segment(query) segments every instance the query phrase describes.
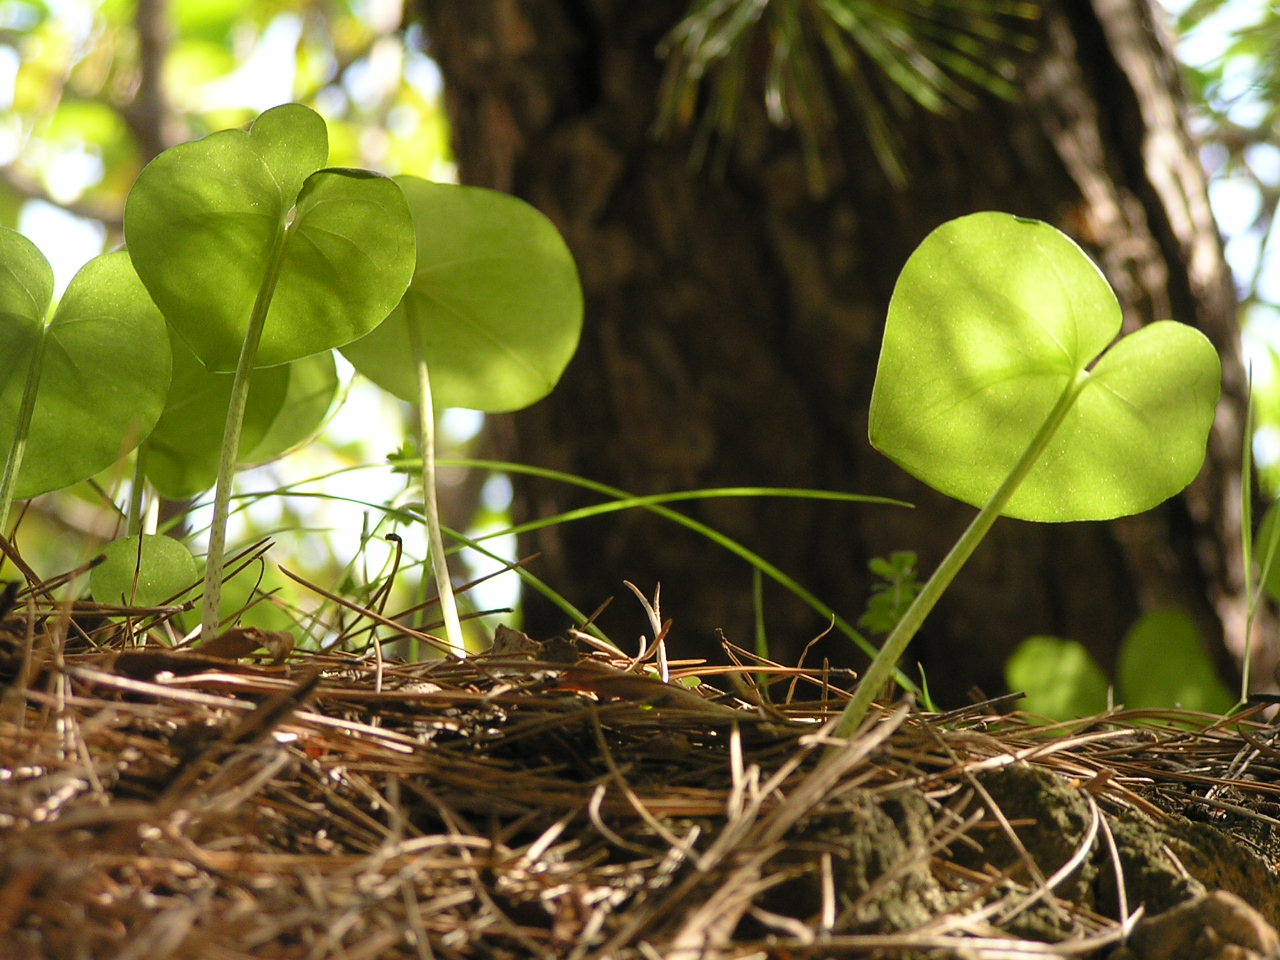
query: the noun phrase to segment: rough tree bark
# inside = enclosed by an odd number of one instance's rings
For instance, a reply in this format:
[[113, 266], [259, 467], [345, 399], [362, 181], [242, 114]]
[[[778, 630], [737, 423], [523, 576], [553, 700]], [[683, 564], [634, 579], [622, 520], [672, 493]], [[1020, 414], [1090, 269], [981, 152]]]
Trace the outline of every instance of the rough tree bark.
[[[524, 196], [558, 223], [578, 259], [588, 303], [583, 343], [559, 389], [540, 405], [494, 425], [505, 455], [646, 493], [716, 485], [807, 486], [897, 496], [918, 504], [915, 510], [764, 500], [709, 501], [689, 511], [758, 551], [852, 619], [868, 594], [867, 558], [897, 549], [916, 549], [927, 574], [971, 517], [972, 509], [933, 494], [874, 452], [866, 441], [866, 413], [886, 306], [898, 271], [915, 245], [938, 223], [975, 210], [998, 209], [1048, 220], [1077, 238], [1097, 258], [1121, 297], [1128, 328], [1169, 316], [1205, 330], [1226, 361], [1225, 392], [1206, 468], [1191, 490], [1146, 516], [1110, 524], [1037, 525], [1002, 520], [925, 627], [908, 658], [925, 662], [934, 691], [956, 698], [971, 684], [1000, 689], [1002, 662], [1016, 643], [1033, 632], [1076, 637], [1109, 662], [1124, 631], [1141, 612], [1174, 605], [1190, 611], [1215, 647], [1242, 642], [1238, 467], [1243, 390], [1230, 279], [1206, 199], [1204, 176], [1186, 126], [1177, 65], [1151, 0], [1050, 0], [1033, 26], [1038, 46], [1020, 67], [1017, 102], [987, 96], [978, 109], [940, 117], [919, 111], [902, 120], [910, 184], [899, 190], [887, 180], [853, 122], [829, 161], [830, 190], [820, 198], [809, 192], [796, 136], [770, 126], [759, 103], [747, 98], [722, 177], [691, 169], [687, 141], [653, 137], [663, 66], [654, 50], [687, 7], [687, 0], [469, 0], [465, 3], [422, 3], [431, 52], [441, 66], [461, 178]], [[717, 548], [655, 517], [639, 513], [548, 530], [523, 546], [543, 553], [536, 572], [584, 608], [619, 595], [605, 622], [619, 639], [636, 633], [640, 621], [620, 586], [626, 578], [648, 591], [661, 581], [663, 614], [674, 618], [673, 656], [711, 651], [716, 627], [747, 646], [753, 633], [749, 569]], [[779, 590], [767, 589], [764, 609], [774, 652], [790, 660], [827, 624]], [[591, 499], [566, 487], [516, 481], [519, 515], [545, 515]], [[564, 616], [532, 600], [526, 617], [535, 634], [565, 629]], [[855, 666], [864, 659], [841, 639], [821, 648], [835, 665]]]

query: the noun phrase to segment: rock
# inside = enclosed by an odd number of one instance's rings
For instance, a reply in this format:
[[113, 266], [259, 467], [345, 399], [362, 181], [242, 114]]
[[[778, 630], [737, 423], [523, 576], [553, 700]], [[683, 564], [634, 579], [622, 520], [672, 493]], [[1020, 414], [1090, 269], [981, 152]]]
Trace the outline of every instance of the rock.
[[1257, 911], [1237, 895], [1223, 891], [1213, 891], [1193, 898], [1162, 913], [1140, 920], [1125, 946], [1113, 953], [1111, 960], [1280, 960], [1280, 938], [1275, 930]]

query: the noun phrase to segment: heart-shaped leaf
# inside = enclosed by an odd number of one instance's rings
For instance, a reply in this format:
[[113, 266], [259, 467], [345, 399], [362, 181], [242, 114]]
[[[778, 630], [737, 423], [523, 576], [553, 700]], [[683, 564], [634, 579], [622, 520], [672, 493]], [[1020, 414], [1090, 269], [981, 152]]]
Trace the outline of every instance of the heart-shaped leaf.
[[90, 579], [90, 589], [94, 599], [100, 603], [154, 606], [169, 601], [197, 583], [200, 575], [199, 565], [185, 545], [168, 537], [156, 535], [142, 535], [113, 541], [104, 548], [104, 561], [93, 569]]
[[324, 121], [300, 104], [286, 104], [263, 113], [248, 131], [228, 130], [166, 150], [142, 171], [126, 202], [125, 234], [140, 276], [171, 324], [211, 371], [234, 369], [255, 307], [270, 305], [254, 365], [280, 364], [338, 346], [366, 333], [383, 320], [398, 301], [413, 271], [414, 241], [410, 217], [399, 188], [388, 179], [365, 171], [323, 169], [328, 149]]
[[1117, 678], [1123, 700], [1129, 708], [1165, 708], [1174, 706], [1220, 714], [1230, 711], [1235, 699], [1220, 678], [1194, 623], [1187, 614], [1177, 610], [1162, 610], [1145, 615], [1126, 634], [1117, 655]]
[[[321, 429], [334, 406], [340, 387], [334, 353], [326, 352], [297, 360], [283, 367], [287, 375], [286, 392], [265, 434], [252, 446], [241, 437], [241, 462], [247, 464], [262, 464], [276, 459], [314, 438]], [[251, 387], [249, 406], [255, 403]], [[270, 371], [255, 371], [255, 376]]]
[[160, 415], [170, 378], [170, 355], [164, 321], [135, 274], [127, 254], [117, 253], [94, 258], [74, 277], [50, 320], [45, 317], [52, 295], [52, 272], [32, 243], [13, 231], [0, 230], [0, 357], [0, 450], [10, 450], [17, 433], [23, 397], [32, 375], [35, 391], [25, 454], [12, 492], [21, 500], [77, 483], [106, 468], [144, 439]]
[[[217, 476], [222, 438], [233, 381], [232, 374], [208, 372], [182, 340], [171, 337], [173, 356], [173, 378], [163, 413], [144, 445], [146, 477], [162, 496], [176, 500], [195, 496], [211, 487]], [[242, 427], [240, 451], [257, 443], [267, 432], [284, 398], [287, 389], [288, 365], [254, 371], [251, 381], [249, 399]]]
[[417, 238], [417, 265], [409, 288], [391, 316], [369, 335], [341, 349], [356, 368], [380, 386], [404, 400], [417, 400], [418, 388], [409, 325], [416, 325], [430, 375], [435, 407], [462, 407], [490, 412], [518, 410], [542, 398], [555, 386], [577, 347], [582, 321], [582, 296], [575, 263], [554, 225], [535, 209], [517, 198], [490, 190], [429, 182], [415, 176], [396, 177], [407, 199]]
[[32, 330], [45, 319], [53, 295], [54, 279], [52, 268], [33, 242], [21, 234], [8, 228], [0, 227], [0, 312], [7, 320], [0, 327], [0, 344], [8, 345], [19, 339], [30, 340]]
[[[214, 486], [218, 471], [222, 437], [233, 383], [232, 374], [210, 373], [181, 341], [173, 337], [174, 375], [164, 412], [144, 445], [146, 477], [161, 495], [173, 500], [193, 497]], [[236, 464], [262, 463], [271, 460], [313, 435], [321, 426], [339, 386], [332, 352], [325, 352], [284, 365], [254, 370], [251, 381]]]
[[1024, 693], [1026, 697], [1018, 703], [1019, 710], [1057, 720], [1066, 720], [1098, 713], [1107, 708], [1109, 683], [1106, 676], [1087, 649], [1077, 641], [1042, 635], [1025, 638], [1005, 664], [1006, 682], [1010, 690]]
[[948, 495], [979, 507], [990, 501], [1055, 410], [1067, 406], [1061, 425], [1005, 506], [1005, 515], [1040, 521], [1107, 519], [1145, 511], [1185, 488], [1200, 470], [1220, 388], [1220, 364], [1211, 343], [1195, 329], [1168, 321], [1150, 324], [1104, 351], [1121, 329], [1121, 309], [1100, 271], [1072, 241], [1047, 224], [998, 213], [978, 213], [942, 225], [924, 240], [903, 269], [892, 299], [871, 404], [869, 433], [873, 445], [915, 476]]

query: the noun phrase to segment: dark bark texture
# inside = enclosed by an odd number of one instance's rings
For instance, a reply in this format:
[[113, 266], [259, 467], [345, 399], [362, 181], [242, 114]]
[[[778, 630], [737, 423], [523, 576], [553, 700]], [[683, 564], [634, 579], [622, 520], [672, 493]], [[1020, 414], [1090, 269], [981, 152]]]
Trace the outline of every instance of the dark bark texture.
[[[916, 510], [779, 500], [722, 500], [687, 506], [688, 512], [756, 550], [850, 619], [857, 619], [870, 589], [867, 558], [900, 549], [916, 549], [927, 575], [973, 515], [973, 509], [934, 494], [872, 450], [866, 440], [867, 409], [886, 309], [896, 275], [920, 239], [946, 219], [992, 208], [1050, 221], [1076, 238], [1096, 257], [1120, 295], [1127, 329], [1168, 316], [1203, 329], [1224, 356], [1226, 388], [1206, 467], [1190, 491], [1145, 516], [1109, 524], [1036, 525], [1002, 520], [933, 614], [907, 658], [924, 662], [934, 691], [953, 701], [972, 684], [999, 690], [1003, 660], [1021, 639], [1036, 632], [1078, 638], [1109, 664], [1124, 630], [1144, 611], [1171, 606], [1189, 611], [1218, 650], [1240, 643], [1239, 466], [1242, 396], [1232, 286], [1206, 199], [1204, 176], [1186, 126], [1178, 70], [1162, 23], [1148, 0], [1050, 0], [1030, 29], [1038, 43], [1018, 69], [1019, 100], [985, 97], [978, 108], [939, 117], [917, 109], [900, 119], [910, 183], [898, 189], [885, 177], [852, 116], [827, 157], [829, 188], [821, 197], [810, 191], [796, 135], [771, 126], [757, 97], [747, 97], [722, 173], [694, 169], [688, 138], [653, 136], [664, 66], [655, 49], [687, 7], [687, 0], [423, 0], [430, 52], [441, 65], [461, 179], [524, 196], [558, 223], [579, 262], [588, 306], [582, 346], [552, 397], [492, 426], [502, 454], [646, 493], [722, 485], [799, 486], [894, 496], [916, 503]], [[716, 630], [749, 647], [753, 633], [750, 568], [719, 548], [655, 516], [636, 512], [547, 530], [524, 545], [543, 553], [535, 571], [584, 609], [618, 596], [602, 623], [620, 642], [642, 631], [644, 623], [622, 580], [649, 592], [660, 582], [673, 657], [715, 654]], [[808, 607], [771, 585], [764, 592], [765, 621], [774, 655], [789, 662], [828, 625]], [[519, 516], [544, 516], [594, 499], [568, 487], [516, 481]], [[563, 615], [531, 599], [526, 616], [531, 633], [550, 634], [569, 626]], [[844, 640], [827, 638], [818, 649], [836, 666], [858, 666], [866, 659]]]

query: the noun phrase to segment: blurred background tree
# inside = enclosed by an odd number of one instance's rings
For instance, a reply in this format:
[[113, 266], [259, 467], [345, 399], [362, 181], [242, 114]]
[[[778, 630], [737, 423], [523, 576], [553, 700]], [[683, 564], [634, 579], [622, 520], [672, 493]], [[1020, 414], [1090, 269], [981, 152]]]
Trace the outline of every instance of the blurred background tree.
[[[461, 180], [516, 192], [553, 216], [579, 258], [589, 307], [583, 347], [553, 397], [499, 425], [498, 443], [511, 456], [638, 491], [751, 483], [888, 493], [918, 504], [913, 512], [772, 501], [699, 504], [692, 512], [767, 556], [839, 610], [857, 610], [871, 588], [867, 559], [911, 548], [931, 570], [973, 513], [933, 494], [868, 449], [864, 421], [885, 309], [901, 263], [927, 232], [949, 218], [980, 209], [1000, 209], [1051, 221], [1079, 240], [1099, 262], [1122, 300], [1128, 328], [1168, 316], [1204, 329], [1225, 358], [1225, 396], [1205, 470], [1190, 491], [1143, 517], [1110, 524], [1040, 526], [1002, 522], [948, 593], [914, 646], [943, 702], [955, 702], [970, 684], [999, 689], [1001, 666], [1012, 646], [1031, 633], [1080, 638], [1109, 667], [1122, 634], [1142, 611], [1185, 608], [1226, 668], [1244, 644], [1239, 472], [1245, 382], [1232, 281], [1207, 199], [1207, 176], [1187, 123], [1188, 100], [1165, 12], [1150, 0], [879, 4], [857, 0], [597, 0], [560, 3], [477, 0], [464, 4], [420, 3], [433, 55], [441, 67]], [[618, 577], [663, 585], [664, 614], [674, 617], [680, 650], [714, 650], [716, 627], [746, 646], [758, 627], [747, 568], [647, 516], [560, 528], [533, 537], [545, 576], [587, 607], [616, 592]], [[828, 625], [783, 592], [766, 589], [762, 605], [772, 651], [789, 661]], [[518, 519], [576, 506], [580, 494], [549, 485], [517, 484]], [[560, 611], [531, 600], [525, 612], [535, 633], [564, 628]], [[848, 664], [844, 639], [829, 637], [817, 653]]]

